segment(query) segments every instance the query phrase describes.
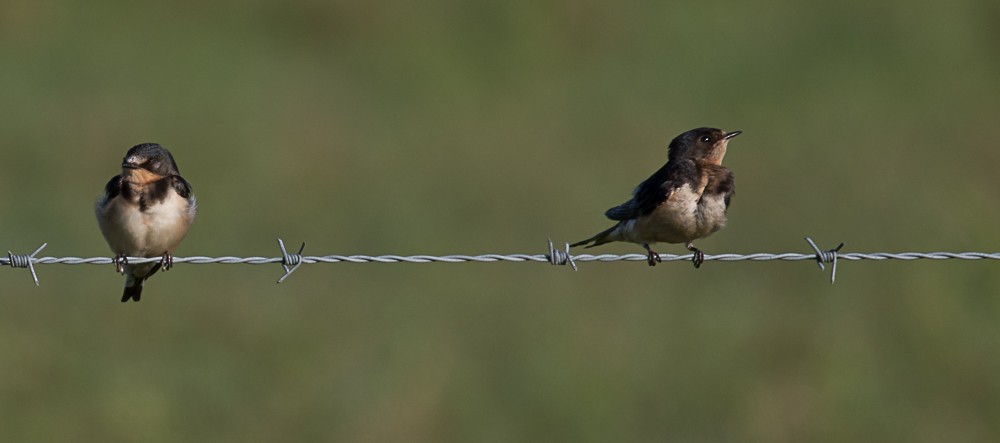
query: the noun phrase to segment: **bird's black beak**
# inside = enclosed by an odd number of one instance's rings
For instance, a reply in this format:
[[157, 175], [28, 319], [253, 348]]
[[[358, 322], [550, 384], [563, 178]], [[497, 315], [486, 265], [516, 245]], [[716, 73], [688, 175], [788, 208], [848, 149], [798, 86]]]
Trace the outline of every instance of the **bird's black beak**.
[[739, 130], [735, 130], [737, 131], [728, 132], [723, 138], [727, 140], [733, 138], [741, 134], [743, 132]]
[[141, 167], [137, 165], [132, 163], [125, 162], [120, 166], [125, 169], [141, 169]]

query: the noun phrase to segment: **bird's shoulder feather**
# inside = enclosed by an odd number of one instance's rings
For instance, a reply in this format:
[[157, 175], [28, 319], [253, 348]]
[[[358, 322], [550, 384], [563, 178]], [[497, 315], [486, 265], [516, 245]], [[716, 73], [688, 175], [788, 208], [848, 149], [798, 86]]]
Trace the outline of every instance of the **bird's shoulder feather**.
[[694, 183], [698, 181], [700, 174], [698, 166], [691, 160], [670, 161], [663, 166], [635, 188], [632, 199], [625, 203], [609, 209], [605, 214], [609, 219], [621, 221], [634, 218], [651, 213], [670, 196], [673, 191], [685, 184]]
[[122, 180], [120, 175], [116, 175], [109, 180], [105, 186], [104, 190], [104, 194], [97, 202], [97, 207], [104, 207], [109, 201], [113, 199], [121, 193]]
[[186, 199], [190, 199], [192, 192], [192, 188], [190, 184], [184, 179], [179, 175], [174, 175], [170, 177], [171, 179], [171, 185], [177, 194]]

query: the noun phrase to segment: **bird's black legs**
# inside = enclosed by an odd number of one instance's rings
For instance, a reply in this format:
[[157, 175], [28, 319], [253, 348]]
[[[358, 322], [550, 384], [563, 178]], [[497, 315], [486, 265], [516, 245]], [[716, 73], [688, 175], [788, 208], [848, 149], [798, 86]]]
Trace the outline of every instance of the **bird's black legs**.
[[[124, 273], [124, 266], [128, 264], [127, 256], [124, 254], [119, 254], [113, 257], [112, 262], [115, 266], [118, 273]], [[159, 264], [165, 272], [173, 266], [173, 255], [168, 251], [163, 254], [163, 255]]]
[[161, 259], [160, 264], [163, 270], [164, 271], [168, 271], [173, 265], [173, 256], [169, 251], [165, 251]]
[[113, 257], [113, 263], [115, 266], [116, 272], [123, 274], [124, 272], [124, 267], [127, 263], [127, 256], [123, 254], [118, 254]]
[[652, 250], [648, 243], [643, 243], [643, 247], [648, 251], [647, 260], [649, 266], [655, 266], [657, 263], [662, 261], [659, 254]]
[[693, 263], [695, 268], [699, 268], [702, 263], [703, 263], [704, 259], [704, 253], [699, 249], [694, 246], [692, 242], [687, 242], [686, 246], [688, 250], [693, 252]]

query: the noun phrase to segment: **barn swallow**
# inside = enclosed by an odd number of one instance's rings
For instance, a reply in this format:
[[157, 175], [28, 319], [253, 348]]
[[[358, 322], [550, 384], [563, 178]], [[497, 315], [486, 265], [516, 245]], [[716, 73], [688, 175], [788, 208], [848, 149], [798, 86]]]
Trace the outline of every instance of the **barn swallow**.
[[630, 200], [605, 212], [605, 217], [618, 222], [614, 226], [572, 246], [589, 244], [587, 248], [614, 241], [622, 241], [640, 244], [647, 250], [648, 265], [652, 266], [661, 261], [659, 256], [650, 246], [656, 242], [685, 243], [688, 250], [693, 251], [693, 262], [696, 269], [704, 260], [704, 253], [693, 245], [694, 240], [706, 237], [724, 227], [726, 223], [726, 211], [735, 192], [734, 176], [730, 170], [721, 164], [730, 140], [742, 131], [727, 132], [713, 128], [697, 128], [683, 133], [672, 140], [669, 146], [667, 163], [636, 187]]
[[[123, 160], [121, 174], [111, 178], [105, 187], [105, 194], [97, 201], [95, 211], [101, 231], [115, 256], [114, 261], [117, 272], [126, 274], [125, 287], [121, 302], [132, 300], [139, 302], [144, 282], [161, 268], [166, 272], [172, 265], [172, 252], [185, 236], [195, 216], [196, 201], [189, 183], [179, 175], [177, 166], [170, 152], [156, 143], [143, 143], [135, 146], [128, 150]], [[162, 257], [159, 262], [131, 265], [125, 259], [129, 257]]]

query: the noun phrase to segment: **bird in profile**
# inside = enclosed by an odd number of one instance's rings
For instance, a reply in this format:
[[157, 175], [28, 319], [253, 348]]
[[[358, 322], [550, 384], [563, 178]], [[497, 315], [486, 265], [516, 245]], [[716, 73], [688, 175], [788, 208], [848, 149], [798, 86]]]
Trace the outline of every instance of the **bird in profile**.
[[641, 244], [647, 251], [647, 262], [651, 267], [662, 260], [651, 247], [654, 243], [663, 242], [674, 244], [683, 243], [693, 254], [693, 263], [697, 269], [704, 260], [704, 253], [693, 245], [693, 241], [707, 236], [723, 228], [727, 222], [726, 211], [735, 192], [734, 176], [730, 170], [721, 164], [730, 140], [742, 131], [728, 132], [713, 128], [696, 128], [683, 133], [674, 138], [669, 145], [667, 163], [636, 187], [630, 200], [605, 212], [605, 216], [618, 223], [592, 237], [569, 246], [584, 245], [588, 248], [615, 241], [621, 241]]
[[[97, 220], [103, 235], [115, 255], [114, 262], [117, 272], [125, 274], [125, 286], [121, 302], [140, 300], [144, 282], [160, 269], [167, 270], [173, 265], [172, 252], [186, 235], [196, 213], [196, 201], [189, 183], [180, 176], [177, 166], [170, 152], [156, 143], [143, 143], [135, 146], [128, 150], [121, 164], [121, 174], [111, 178], [105, 187], [105, 194], [97, 201], [95, 209]], [[128, 264], [126, 257], [161, 257], [161, 261], [141, 264]]]

